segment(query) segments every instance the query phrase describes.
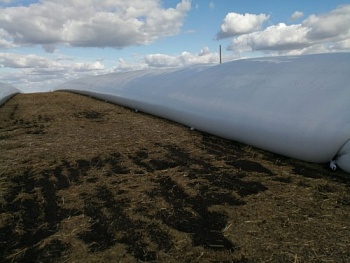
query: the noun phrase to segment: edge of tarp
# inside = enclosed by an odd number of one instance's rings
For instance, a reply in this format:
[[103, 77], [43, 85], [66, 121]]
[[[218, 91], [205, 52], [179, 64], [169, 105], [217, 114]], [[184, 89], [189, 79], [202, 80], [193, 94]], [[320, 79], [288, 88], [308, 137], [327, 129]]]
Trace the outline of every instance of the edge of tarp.
[[13, 86], [5, 83], [1, 83], [0, 81], [0, 106], [1, 106], [9, 100], [10, 98], [19, 93], [21, 93], [22, 92]]

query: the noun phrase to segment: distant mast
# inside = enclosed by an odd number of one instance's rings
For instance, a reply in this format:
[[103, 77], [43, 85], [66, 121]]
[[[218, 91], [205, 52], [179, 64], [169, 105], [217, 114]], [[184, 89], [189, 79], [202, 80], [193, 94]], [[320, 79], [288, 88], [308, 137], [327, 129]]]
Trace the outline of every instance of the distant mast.
[[222, 62], [221, 49], [221, 45], [219, 45], [219, 57], [220, 65]]

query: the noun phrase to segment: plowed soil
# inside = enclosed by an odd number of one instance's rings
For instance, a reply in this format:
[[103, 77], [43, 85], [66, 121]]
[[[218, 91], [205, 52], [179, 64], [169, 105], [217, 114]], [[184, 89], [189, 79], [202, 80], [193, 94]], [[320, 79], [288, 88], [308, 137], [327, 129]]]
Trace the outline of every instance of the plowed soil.
[[330, 171], [326, 165], [311, 164], [272, 154], [252, 147], [199, 132], [169, 121], [81, 95], [62, 92], [33, 94], [20, 94], [13, 97], [0, 108], [0, 262], [207, 262], [350, 262], [350, 175], [340, 171]]

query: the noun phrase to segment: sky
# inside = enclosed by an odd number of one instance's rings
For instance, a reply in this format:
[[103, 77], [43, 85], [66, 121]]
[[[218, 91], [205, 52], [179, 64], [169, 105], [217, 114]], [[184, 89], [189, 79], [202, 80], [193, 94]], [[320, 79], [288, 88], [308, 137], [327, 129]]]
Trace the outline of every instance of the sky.
[[350, 0], [306, 0], [302, 1], [278, 0], [118, 0], [0, 0], [0, 82], [11, 84], [25, 92], [33, 92], [50, 90], [60, 83], [86, 76], [153, 68], [181, 67], [196, 64], [219, 64], [219, 49], [221, 45], [223, 63], [238, 59], [266, 56], [289, 55], [303, 55], [307, 54], [350, 51]]

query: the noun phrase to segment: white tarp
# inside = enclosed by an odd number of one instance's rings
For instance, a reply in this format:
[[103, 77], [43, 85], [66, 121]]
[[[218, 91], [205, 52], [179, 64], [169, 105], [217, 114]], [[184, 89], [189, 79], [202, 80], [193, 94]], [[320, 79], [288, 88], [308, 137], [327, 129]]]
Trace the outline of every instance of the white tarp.
[[20, 92], [18, 89], [11, 85], [0, 82], [0, 106], [4, 103], [10, 98], [17, 93], [21, 93]]
[[234, 61], [214, 66], [195, 66], [178, 69], [148, 70], [124, 73], [114, 73], [109, 75], [89, 77], [69, 82], [59, 86], [57, 90], [66, 90], [86, 94], [179, 122], [199, 130], [251, 145], [283, 155], [307, 161], [319, 163], [328, 162], [336, 158], [337, 166], [350, 173], [350, 53], [335, 53], [300, 56], [258, 58]]

